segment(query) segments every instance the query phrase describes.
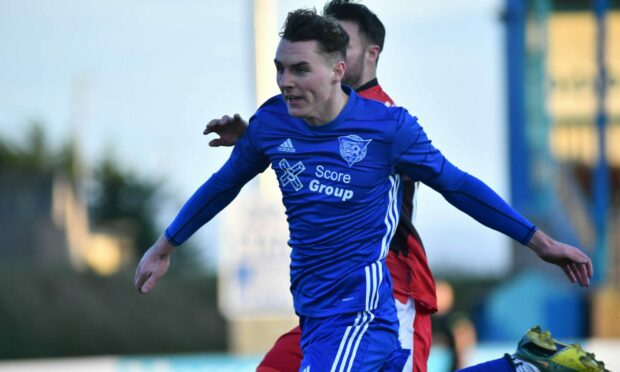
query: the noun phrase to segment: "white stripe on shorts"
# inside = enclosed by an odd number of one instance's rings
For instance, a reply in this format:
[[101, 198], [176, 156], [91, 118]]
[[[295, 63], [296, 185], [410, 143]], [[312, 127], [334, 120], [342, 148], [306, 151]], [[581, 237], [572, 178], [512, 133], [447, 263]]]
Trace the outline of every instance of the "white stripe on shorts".
[[368, 328], [369, 324], [373, 321], [375, 316], [369, 311], [365, 311], [357, 314], [356, 318], [353, 325], [346, 328], [345, 333], [342, 339], [336, 356], [332, 365], [331, 372], [346, 372], [351, 371], [360, 342]]

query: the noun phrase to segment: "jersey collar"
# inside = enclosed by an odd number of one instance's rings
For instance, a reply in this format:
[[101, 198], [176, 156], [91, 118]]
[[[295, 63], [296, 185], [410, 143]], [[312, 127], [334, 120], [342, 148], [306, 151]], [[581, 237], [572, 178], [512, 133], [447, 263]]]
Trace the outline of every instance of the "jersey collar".
[[362, 85], [356, 89], [355, 90], [356, 92], [360, 92], [371, 88], [379, 85], [378, 80], [379, 79], [375, 78], [371, 80]]

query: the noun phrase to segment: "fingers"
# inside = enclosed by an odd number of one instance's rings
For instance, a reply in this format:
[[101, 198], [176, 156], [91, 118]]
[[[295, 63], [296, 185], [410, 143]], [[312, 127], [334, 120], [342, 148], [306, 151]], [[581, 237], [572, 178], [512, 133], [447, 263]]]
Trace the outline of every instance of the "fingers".
[[154, 272], [149, 272], [147, 273], [142, 273], [139, 278], [139, 279], [136, 283], [136, 288], [140, 294], [146, 294], [150, 292], [155, 286], [161, 275], [158, 275]]
[[565, 274], [572, 283], [574, 283], [577, 281], [575, 273], [571, 270], [570, 265], [562, 265], [561, 267]]
[[588, 277], [591, 278], [592, 278], [593, 274], [593, 265], [591, 260], [588, 256], [588, 259], [586, 265], [586, 272]]
[[585, 253], [580, 250], [573, 247], [569, 252], [568, 257], [571, 262], [569, 263], [570, 269], [581, 286], [590, 286], [590, 279], [593, 273], [593, 268], [591, 259]]
[[576, 279], [578, 284], [583, 287], [589, 285], [589, 282], [587, 276], [583, 275], [583, 271], [580, 268], [581, 264], [572, 263], [568, 265], [571, 271]]
[[148, 290], [146, 291], [144, 290], [145, 282], [152, 276], [152, 272], [146, 273], [140, 271], [142, 270], [138, 270], [136, 275], [135, 284], [136, 287], [139, 292], [139, 293], [144, 294], [148, 292]]
[[218, 147], [222, 146], [225, 147], [229, 147], [234, 146], [235, 142], [231, 142], [230, 140], [223, 138], [219, 137], [221, 138], [217, 138], [210, 141], [209, 144], [210, 147]]
[[222, 116], [222, 118], [218, 119], [214, 119], [209, 122], [203, 132], [205, 135], [210, 133], [217, 132], [220, 128], [224, 127], [230, 122], [234, 120], [241, 120], [241, 118], [239, 114], [235, 114], [233, 118], [227, 115]]
[[221, 129], [225, 129], [231, 122], [238, 121], [243, 121], [240, 114], [236, 114], [231, 117], [227, 115], [222, 116], [220, 119], [214, 119], [210, 121], [204, 131], [202, 131], [202, 134], [217, 133]]
[[577, 283], [583, 287], [588, 287], [590, 284], [590, 278], [588, 275], [587, 268], [585, 264], [572, 263], [561, 266], [567, 276], [572, 283]]
[[581, 251], [576, 249], [577, 253], [578, 253], [578, 257], [573, 264], [574, 270], [577, 274], [579, 282], [582, 286], [590, 286], [590, 279], [593, 273], [593, 268], [591, 259], [586, 254]]
[[208, 145], [211, 147], [219, 147], [224, 145], [223, 141], [219, 138], [218, 138], [211, 140]]
[[220, 119], [212, 119], [207, 125], [204, 131], [203, 132], [204, 135], [214, 132], [214, 128], [217, 126]]
[[137, 286], [139, 278], [140, 272], [140, 263], [139, 263], [134, 276], [134, 285]]
[[148, 278], [144, 284], [138, 289], [141, 294], [146, 294], [150, 292], [155, 286], [159, 278], [159, 277], [150, 273], [148, 276]]
[[[577, 274], [579, 282], [581, 286], [586, 287], [590, 285], [590, 279], [591, 275], [589, 275], [588, 271], [587, 264], [576, 264], [575, 270], [577, 271]], [[591, 266], [591, 262], [587, 261], [589, 262]]]
[[141, 278], [142, 274], [142, 262], [139, 262], [138, 266], [137, 266], [134, 278], [134, 284], [137, 288], [141, 282], [143, 282]]
[[560, 266], [570, 281], [573, 283], [577, 283], [583, 287], [588, 287], [590, 284], [590, 279], [587, 274], [587, 270], [585, 264], [578, 264], [573, 263], [569, 264]]
[[590, 284], [590, 279], [592, 275], [592, 263], [589, 257], [578, 248], [564, 245], [564, 248], [554, 260], [557, 265], [561, 267], [568, 279], [573, 283], [577, 283], [583, 287], [588, 287]]

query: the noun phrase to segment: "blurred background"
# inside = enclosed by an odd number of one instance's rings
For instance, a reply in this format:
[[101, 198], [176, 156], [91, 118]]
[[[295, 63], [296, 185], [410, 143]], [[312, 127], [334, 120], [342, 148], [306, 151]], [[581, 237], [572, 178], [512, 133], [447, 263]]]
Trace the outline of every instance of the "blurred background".
[[[272, 64], [280, 28], [288, 11], [301, 7], [323, 8], [323, 1], [279, 0], [212, 1], [184, 0], [80, 1], [0, 0], [0, 305], [0, 370], [186, 371], [252, 371], [276, 338], [297, 323], [288, 289], [289, 237], [275, 179], [269, 172], [249, 184], [230, 207], [177, 250], [170, 272], [151, 295], [139, 296], [132, 283], [137, 260], [166, 227], [188, 196], [224, 163], [231, 149], [210, 149], [202, 131], [210, 119], [238, 112], [247, 119], [259, 104], [277, 92]], [[592, 257], [595, 267], [594, 285], [585, 290], [569, 283], [559, 269], [544, 265], [527, 249], [475, 223], [426, 187], [419, 192], [417, 222], [431, 265], [439, 284], [440, 311], [434, 318], [434, 341], [429, 370], [440, 371], [500, 357], [515, 350], [517, 342], [529, 327], [539, 324], [565, 342], [580, 342], [613, 370], [620, 369], [620, 164], [620, 0], [479, 0], [473, 1], [363, 0], [384, 23], [388, 32], [378, 71], [379, 82], [397, 103], [416, 115], [437, 147], [457, 166], [481, 178], [536, 224], [556, 238], [582, 248]]]

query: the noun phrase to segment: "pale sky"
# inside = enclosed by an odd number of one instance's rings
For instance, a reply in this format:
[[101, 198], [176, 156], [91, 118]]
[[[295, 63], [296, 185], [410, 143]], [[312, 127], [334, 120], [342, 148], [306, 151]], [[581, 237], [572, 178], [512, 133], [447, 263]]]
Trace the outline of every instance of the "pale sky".
[[[79, 138], [82, 154], [90, 165], [106, 151], [112, 151], [123, 164], [143, 175], [164, 181], [173, 208], [161, 208], [162, 229], [185, 199], [225, 161], [230, 150], [209, 149], [201, 131], [211, 118], [239, 111], [246, 119], [255, 110], [251, 1], [181, 0], [119, 0], [97, 1], [67, 0], [0, 0], [0, 136], [19, 140], [24, 137], [26, 125], [32, 119], [42, 120], [55, 145], [73, 133]], [[450, 1], [399, 0], [393, 1], [363, 0], [383, 21], [387, 30], [386, 45], [379, 64], [379, 81], [396, 102], [418, 117], [434, 144], [456, 165], [484, 180], [504, 197], [508, 196], [503, 30], [499, 17], [503, 4], [502, 0]], [[508, 239], [481, 226], [452, 207], [431, 189], [422, 188], [417, 223], [426, 246], [432, 268], [441, 272], [461, 270], [483, 274], [496, 274], [506, 271], [510, 258]], [[289, 10], [304, 6], [322, 7], [323, 1], [280, 0], [278, 11], [280, 25]], [[205, 228], [196, 235], [197, 242], [213, 240], [214, 228]]]

